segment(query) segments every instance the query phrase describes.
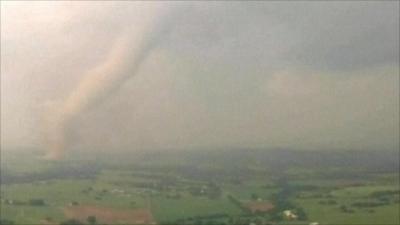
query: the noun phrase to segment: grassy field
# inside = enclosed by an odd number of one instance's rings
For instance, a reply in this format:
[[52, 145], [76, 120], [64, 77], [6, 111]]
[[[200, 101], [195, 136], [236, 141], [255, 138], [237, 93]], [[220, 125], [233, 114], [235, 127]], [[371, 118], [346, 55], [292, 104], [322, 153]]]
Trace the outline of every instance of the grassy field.
[[[326, 224], [399, 224], [399, 214], [400, 209], [399, 198], [399, 194], [392, 196], [393, 200], [390, 204], [381, 206], [361, 208], [352, 207], [352, 204], [359, 202], [376, 202], [371, 196], [372, 193], [386, 191], [399, 191], [399, 186], [395, 184], [391, 185], [374, 185], [351, 187], [343, 188], [328, 192], [329, 198], [320, 197], [298, 198], [295, 201], [304, 208], [310, 220], [315, 221], [322, 221]], [[339, 208], [344, 205], [354, 211], [350, 213], [344, 212]], [[330, 200], [334, 200], [336, 204], [320, 204]], [[313, 196], [310, 192], [308, 196]]]
[[[355, 212], [350, 214], [341, 212], [338, 208], [338, 206], [322, 206], [318, 203], [319, 199], [309, 199], [303, 200], [296, 201], [299, 205], [303, 206], [307, 214], [310, 221], [321, 221], [321, 224], [333, 224], [337, 225], [358, 224], [362, 225], [363, 224], [400, 224], [398, 215], [399, 211], [399, 204], [388, 205], [386, 206], [375, 207], [373, 213], [371, 213], [366, 210], [355, 210]], [[339, 200], [339, 204], [343, 204], [347, 201]]]
[[187, 195], [189, 196], [184, 196], [180, 199], [168, 199], [161, 197], [155, 197], [151, 199], [151, 208], [154, 213], [155, 217], [160, 221], [175, 221], [181, 218], [187, 218], [197, 216], [204, 216], [212, 214], [219, 214], [224, 213], [230, 215], [237, 215], [241, 213], [241, 210], [230, 202], [227, 198], [223, 197], [215, 200], [204, 197], [194, 197]]
[[[148, 210], [159, 224], [235, 224], [242, 225], [252, 223], [259, 225], [267, 223], [274, 224], [307, 224], [311, 222], [318, 222], [323, 225], [399, 224], [399, 190], [398, 173], [393, 171], [374, 173], [365, 172], [358, 167], [353, 170], [347, 167], [327, 167], [323, 170], [307, 167], [288, 167], [276, 171], [266, 163], [251, 163], [253, 159], [240, 156], [240, 168], [236, 168], [221, 158], [222, 154], [207, 161], [206, 156], [177, 158], [168, 155], [163, 162], [161, 155], [155, 160], [143, 161], [144, 156], [133, 162], [132, 158], [118, 160], [114, 159], [114, 163], [73, 158], [56, 164], [44, 161], [37, 157], [30, 158], [13, 156], [8, 163], [2, 165], [2, 177], [1, 192], [1, 219], [6, 219], [21, 225], [46, 224], [45, 218], [56, 224], [67, 219], [64, 209], [68, 207], [90, 207], [112, 212], [131, 210]], [[271, 211], [255, 214], [251, 213], [245, 208], [246, 203], [261, 201], [272, 204], [275, 208]], [[303, 214], [301, 219], [290, 220], [283, 215], [283, 210], [291, 210], [298, 214]], [[324, 177], [324, 173], [329, 174], [339, 174], [348, 169], [346, 176]], [[33, 205], [32, 200], [43, 199], [44, 205]], [[366, 207], [362, 205], [370, 202], [379, 204]], [[38, 168], [29, 170], [30, 165]], [[347, 174], [355, 174], [355, 179]]]

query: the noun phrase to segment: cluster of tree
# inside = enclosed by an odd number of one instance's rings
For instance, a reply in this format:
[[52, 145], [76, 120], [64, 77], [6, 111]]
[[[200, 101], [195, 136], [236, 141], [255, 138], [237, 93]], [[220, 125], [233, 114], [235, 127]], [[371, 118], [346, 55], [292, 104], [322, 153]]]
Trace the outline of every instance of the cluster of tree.
[[172, 199], [181, 199], [181, 197], [182, 197], [180, 193], [172, 193], [174, 194], [170, 194], [166, 195], [167, 198]]
[[[318, 176], [322, 178], [330, 177], [331, 179], [344, 178], [355, 180], [365, 176], [360, 174], [360, 170], [356, 168], [362, 168], [364, 173], [368, 174], [380, 172], [398, 172], [399, 170], [398, 151], [388, 151], [384, 152], [372, 151], [366, 151], [362, 154], [358, 154], [353, 151], [344, 152], [332, 151], [321, 151], [317, 152], [309, 151], [294, 151], [281, 149], [278, 151], [269, 151], [268, 154], [261, 152], [262, 151], [252, 153], [253, 157], [257, 157], [263, 164], [273, 169], [282, 171], [286, 168], [293, 167], [309, 168], [315, 170], [319, 170]], [[342, 168], [346, 170], [346, 172], [340, 171], [328, 170], [325, 168]]]
[[70, 219], [65, 221], [64, 221], [59, 224], [61, 225], [84, 225], [81, 221], [74, 219]]
[[258, 200], [259, 198], [258, 194], [254, 193], [253, 194], [252, 192], [251, 197], [253, 200]]
[[[230, 151], [206, 151], [174, 154], [174, 155], [158, 152], [156, 162], [153, 155], [146, 156], [146, 160], [135, 164], [133, 171], [139, 171], [145, 173], [163, 174], [170, 172], [192, 180], [218, 180], [235, 177], [239, 177], [243, 180], [249, 177], [254, 178], [255, 171], [248, 168], [248, 165], [253, 165], [257, 163], [270, 173], [276, 175], [282, 174], [287, 168], [308, 168], [321, 171], [312, 175], [323, 178], [347, 178], [353, 180], [359, 179], [364, 179], [373, 172], [398, 172], [399, 168], [398, 155], [398, 151], [385, 152], [367, 151], [361, 155], [356, 152], [350, 151], [346, 152], [330, 151], [296, 151], [280, 149], [275, 151], [264, 151], [261, 149], [235, 149], [230, 149]], [[158, 164], [158, 162], [172, 159], [180, 159], [185, 165], [172, 165]], [[221, 165], [221, 167], [213, 169], [202, 166], [211, 160], [216, 165]], [[344, 168], [340, 171], [336, 170], [331, 170], [328, 168]], [[360, 167], [364, 171], [359, 171]], [[119, 169], [122, 166], [118, 165]]]
[[[86, 188], [81, 191], [82, 193], [87, 195], [91, 194], [96, 195], [93, 197], [97, 200], [103, 200], [101, 199], [109, 193], [110, 192], [106, 189], [104, 189], [96, 191], [91, 187], [87, 187], [89, 188]], [[78, 202], [73, 202], [72, 201], [73, 205], [79, 205], [77, 204], [73, 204]]]
[[188, 188], [189, 193], [194, 196], [206, 196], [211, 199], [215, 199], [220, 198], [222, 194], [222, 190], [221, 189], [217, 184], [213, 182], [209, 182], [208, 185], [204, 186], [193, 186]]
[[44, 200], [42, 199], [30, 199], [29, 201], [29, 205], [36, 206], [42, 206], [46, 205]]
[[56, 164], [58, 165], [50, 170], [46, 170], [38, 172], [23, 174], [14, 174], [9, 172], [5, 173], [2, 172], [1, 179], [2, 184], [27, 183], [31, 183], [37, 181], [41, 181], [57, 179], [66, 179], [70, 178], [81, 179], [90, 179], [94, 178], [98, 174], [100, 170], [99, 166], [94, 165], [89, 163], [90, 164], [80, 165]]
[[[192, 225], [232, 225], [223, 221], [218, 221], [210, 220], [206, 221], [198, 220], [200, 221], [195, 221], [186, 223], [178, 222], [171, 222], [161, 223], [161, 225], [175, 225], [179, 224]], [[242, 224], [240, 225], [244, 225], [246, 224]], [[248, 225], [247, 223], [246, 225]]]
[[277, 185], [282, 189], [278, 193], [274, 194], [271, 199], [275, 206], [269, 213], [273, 221], [280, 221], [284, 220], [283, 211], [291, 209], [297, 215], [297, 219], [301, 221], [305, 221], [308, 219], [306, 214], [303, 208], [296, 206], [289, 200], [297, 191], [302, 190], [313, 190], [315, 186], [306, 186], [292, 185], [288, 183], [286, 179], [282, 178], [277, 181]]
[[173, 189], [175, 189], [177, 181], [174, 179], [166, 178], [155, 181], [130, 181], [118, 182], [114, 182], [114, 184], [119, 185], [128, 185], [136, 188], [149, 189], [162, 192], [163, 191], [169, 191]]
[[14, 221], [6, 219], [2, 219], [0, 216], [0, 225], [14, 225], [15, 224]]
[[342, 205], [338, 208], [344, 213], [353, 213], [356, 212], [352, 209], [344, 205]]
[[154, 173], [142, 172], [132, 172], [131, 175], [133, 177], [148, 179], [153, 180], [161, 179], [166, 176], [165, 175], [165, 174]]
[[184, 219], [180, 219], [176, 221], [172, 222], [165, 222], [160, 224], [163, 225], [175, 225], [179, 224], [192, 225], [247, 225], [251, 224], [260, 225], [272, 225], [273, 223], [268, 221], [268, 218], [264, 217], [260, 217], [252, 215], [245, 215], [245, 214], [237, 216], [231, 216], [224, 214], [212, 214], [214, 215], [205, 216], [193, 217]]
[[22, 205], [39, 206], [45, 206], [46, 204], [44, 200], [42, 199], [31, 199], [28, 201], [12, 200], [6, 199], [4, 200], [5, 204], [10, 205]]
[[305, 221], [308, 220], [308, 217], [303, 208], [299, 207], [297, 207], [294, 209], [294, 213], [299, 217], [297, 219], [301, 221]]
[[368, 196], [377, 200], [384, 205], [390, 204], [391, 202], [395, 203], [399, 203], [400, 201], [400, 190], [388, 190], [384, 191], [377, 191], [373, 192]]
[[322, 200], [318, 202], [318, 203], [322, 205], [336, 205], [337, 203], [337, 201], [331, 199], [326, 201]]
[[260, 225], [271, 225], [272, 223], [264, 220], [266, 219], [254, 218], [239, 218], [228, 222], [229, 225], [247, 225], [251, 224]]
[[283, 211], [292, 208], [294, 208], [294, 206], [289, 199], [292, 195], [294, 195], [297, 190], [295, 186], [290, 185], [285, 179], [280, 179], [277, 183], [281, 190], [272, 196], [271, 199], [274, 203], [275, 207], [274, 210], [281, 213]]
[[[331, 194], [318, 193], [306, 194], [307, 195], [303, 194], [300, 193], [296, 195], [297, 198], [306, 199], [319, 198], [323, 198], [332, 199], [335, 197]], [[320, 187], [319, 189], [321, 189]]]
[[260, 225], [271, 225], [276, 223], [272, 222], [268, 216], [256, 216], [252, 215], [242, 214], [243, 215], [235, 216], [230, 216], [223, 220], [215, 220], [203, 221], [203, 223], [198, 223], [194, 225], [203, 225], [214, 224], [233, 225], [247, 225], [251, 224]]
[[235, 185], [239, 185], [243, 184], [243, 178], [238, 177], [236, 176], [237, 177], [232, 177], [227, 181], [230, 183]]
[[217, 214], [213, 214], [202, 216], [194, 216], [192, 217], [179, 219], [171, 223], [166, 223], [168, 224], [172, 224], [177, 225], [175, 224], [195, 225], [221, 225], [228, 225], [223, 221], [229, 219], [229, 215], [224, 213], [215, 213]]
[[80, 221], [76, 219], [69, 219], [60, 223], [60, 225], [87, 225], [85, 224], [92, 225], [107, 225], [105, 224], [101, 224], [97, 223], [97, 220], [95, 216], [88, 216], [86, 220], [86, 223]]
[[372, 202], [368, 201], [370, 202], [356, 202], [351, 204], [352, 206], [360, 208], [379, 207], [378, 206], [388, 205], [387, 204], [389, 203], [381, 202]]
[[29, 204], [25, 201], [15, 200], [5, 199], [4, 202], [6, 205], [27, 205]]
[[76, 201], [72, 201], [70, 204], [73, 206], [78, 206], [79, 204], [80, 203]]
[[392, 200], [394, 204], [395, 203], [399, 203], [400, 201], [400, 190], [388, 190], [384, 191], [376, 191], [371, 193], [370, 196], [371, 198], [375, 198], [376, 199], [380, 202], [384, 204], [389, 204]]
[[93, 191], [94, 189], [92, 187], [88, 187], [88, 188], [83, 189], [81, 192], [85, 194], [87, 194]]
[[251, 177], [254, 173], [247, 168], [241, 166], [237, 164], [233, 164], [237, 167], [233, 167], [232, 165], [228, 164], [221, 158], [220, 165], [225, 165], [218, 168], [203, 167], [205, 166], [199, 165], [195, 166], [191, 164], [186, 166], [182, 166], [179, 170], [176, 171], [180, 176], [188, 180], [207, 181], [224, 181], [238, 184], [242, 182], [247, 177]]

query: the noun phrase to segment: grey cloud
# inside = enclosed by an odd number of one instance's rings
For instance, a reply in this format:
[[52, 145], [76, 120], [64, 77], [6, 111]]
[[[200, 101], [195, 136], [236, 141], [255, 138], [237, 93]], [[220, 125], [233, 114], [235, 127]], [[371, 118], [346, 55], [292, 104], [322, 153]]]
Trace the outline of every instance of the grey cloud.
[[[4, 146], [24, 145], [42, 147], [43, 123], [49, 115], [49, 108], [66, 98], [83, 79], [87, 71], [103, 62], [112, 48], [112, 43], [128, 29], [133, 30], [131, 43], [134, 47], [139, 44], [138, 38], [148, 35], [148, 21], [163, 21], [168, 17], [165, 9], [181, 9], [170, 32], [157, 34], [158, 44], [143, 63], [136, 77], [128, 79], [110, 98], [80, 115], [69, 134], [71, 149], [93, 148], [128, 149], [136, 150], [158, 148], [208, 148], [244, 146], [268, 148], [283, 147], [293, 148], [340, 149], [395, 149], [399, 147], [398, 113], [399, 27], [399, 2], [206, 2], [152, 2], [148, 3], [128, 2], [71, 2], [67, 3], [23, 3], [14, 8], [2, 3], [1, 70], [2, 91], [1, 98], [1, 141]], [[120, 69], [130, 72], [129, 67]]]
[[399, 58], [398, 48], [399, 38], [399, 2], [393, 2], [352, 2], [348, 3], [328, 2], [270, 3], [261, 2], [239, 3], [226, 3], [198, 4], [198, 8], [187, 14], [185, 19], [179, 24], [175, 35], [170, 44], [173, 50], [195, 52], [198, 56], [202, 56], [216, 60], [231, 60], [231, 62], [244, 61], [248, 64], [260, 63], [267, 63], [274, 67], [295, 64], [305, 64], [316, 69], [333, 70], [348, 70], [383, 64], [397, 63]]

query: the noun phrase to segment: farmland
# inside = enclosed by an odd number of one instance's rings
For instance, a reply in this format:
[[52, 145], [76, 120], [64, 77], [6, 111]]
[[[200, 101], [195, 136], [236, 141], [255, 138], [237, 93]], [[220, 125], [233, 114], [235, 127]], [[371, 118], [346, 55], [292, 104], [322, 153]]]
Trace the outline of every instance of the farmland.
[[[221, 151], [212, 152], [185, 153], [179, 152], [157, 153], [157, 157], [150, 153], [114, 155], [101, 154], [94, 158], [90, 154], [76, 153], [67, 158], [57, 162], [45, 161], [40, 158], [40, 152], [32, 151], [9, 152], [2, 154], [1, 175], [1, 220], [3, 224], [98, 224], [254, 224], [308, 224], [315, 221], [321, 224], [399, 224], [399, 180], [397, 152], [382, 154], [367, 152], [356, 160], [351, 158], [354, 153], [320, 153], [316, 156], [315, 152], [267, 151], [258, 150], [240, 151]], [[348, 164], [348, 159], [354, 163]]]

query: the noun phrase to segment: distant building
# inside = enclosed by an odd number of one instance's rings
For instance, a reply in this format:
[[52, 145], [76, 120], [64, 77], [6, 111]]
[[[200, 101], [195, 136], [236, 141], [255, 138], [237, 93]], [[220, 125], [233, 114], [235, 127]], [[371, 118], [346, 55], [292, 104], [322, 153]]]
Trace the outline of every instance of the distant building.
[[123, 194], [126, 192], [124, 190], [118, 189], [113, 189], [112, 188], [111, 193]]
[[297, 219], [299, 217], [290, 210], [286, 210], [284, 211], [283, 212], [283, 213], [288, 219], [293, 220]]

